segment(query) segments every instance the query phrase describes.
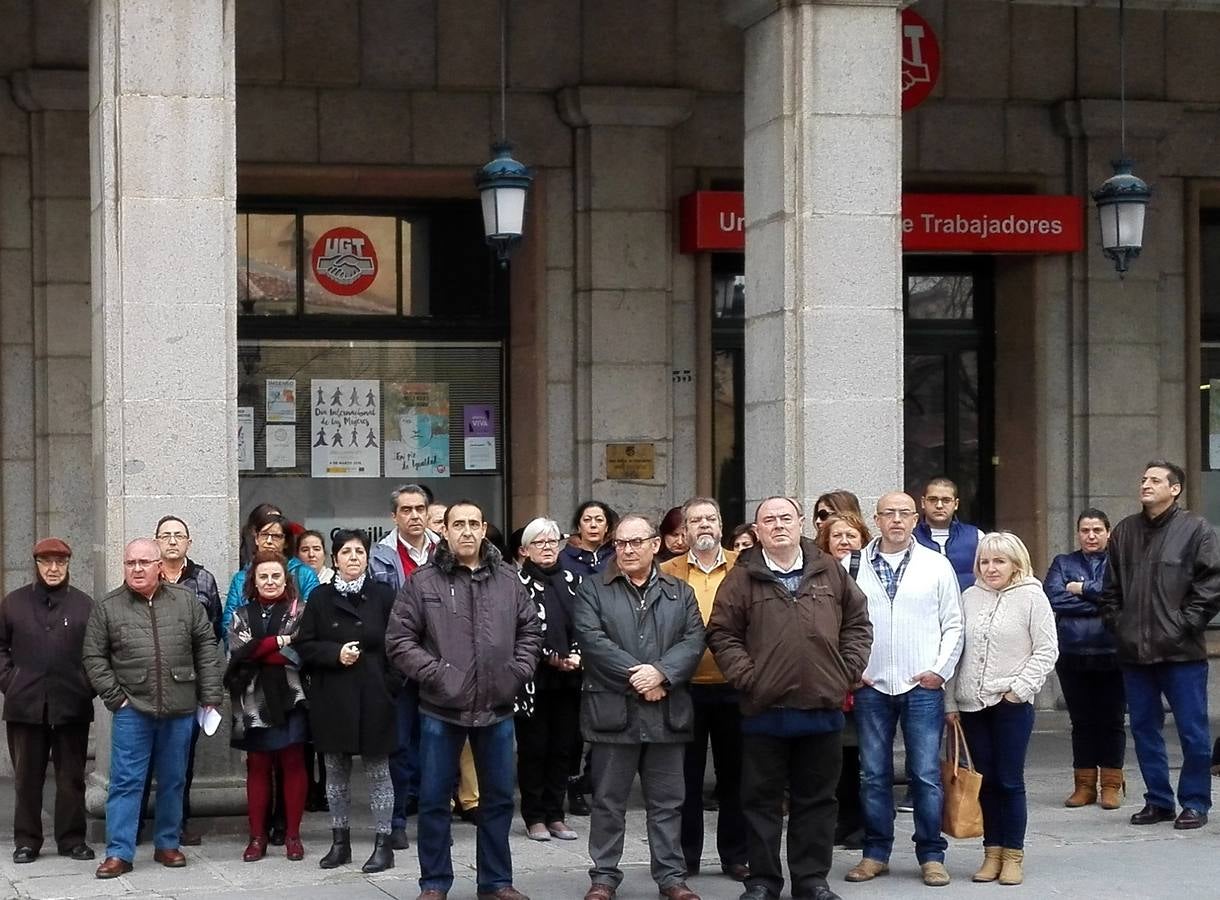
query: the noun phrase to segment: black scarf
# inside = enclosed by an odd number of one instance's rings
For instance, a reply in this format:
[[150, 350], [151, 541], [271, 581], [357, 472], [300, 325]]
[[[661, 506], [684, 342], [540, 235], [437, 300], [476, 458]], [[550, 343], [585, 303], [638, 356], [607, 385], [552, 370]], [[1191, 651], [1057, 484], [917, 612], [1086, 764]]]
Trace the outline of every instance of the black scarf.
[[267, 636], [283, 634], [291, 604], [282, 599], [272, 604], [264, 604], [257, 599], [249, 601], [251, 640], [232, 653], [225, 675], [225, 687], [229, 690], [236, 708], [241, 709], [241, 697], [256, 677], [264, 699], [259, 711], [262, 719], [271, 727], [284, 725], [296, 701], [287, 679], [285, 665], [265, 663], [251, 659], [253, 652]]

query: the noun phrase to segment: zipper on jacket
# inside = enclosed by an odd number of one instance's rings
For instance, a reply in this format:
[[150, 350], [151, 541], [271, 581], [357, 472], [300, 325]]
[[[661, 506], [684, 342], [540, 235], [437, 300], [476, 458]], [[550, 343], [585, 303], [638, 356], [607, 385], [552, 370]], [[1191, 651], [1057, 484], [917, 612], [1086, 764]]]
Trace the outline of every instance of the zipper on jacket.
[[152, 631], [154, 650], [154, 674], [156, 678], [156, 708], [158, 717], [163, 713], [163, 687], [160, 675], [161, 669], [161, 655], [153, 601], [150, 597], [148, 601]]

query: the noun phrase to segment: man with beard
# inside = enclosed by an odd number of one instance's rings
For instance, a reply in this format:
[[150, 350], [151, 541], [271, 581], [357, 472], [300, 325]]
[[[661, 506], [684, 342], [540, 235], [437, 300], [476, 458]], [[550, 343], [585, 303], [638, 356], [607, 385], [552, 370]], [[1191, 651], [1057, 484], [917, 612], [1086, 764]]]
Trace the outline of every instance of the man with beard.
[[41, 817], [43, 787], [49, 758], [54, 760], [56, 787], [54, 818], [55, 838], [59, 855], [82, 861], [94, 859], [95, 853], [85, 842], [85, 795], [84, 774], [89, 730], [93, 715], [93, 693], [82, 666], [82, 645], [92, 605], [91, 597], [69, 585], [70, 546], [59, 538], [45, 538], [34, 544], [35, 581], [8, 594], [0, 605], [0, 690], [5, 694], [4, 717], [13, 767], [16, 799], [14, 823], [14, 863], [31, 863], [38, 857], [44, 839]]
[[[681, 840], [688, 875], [699, 874], [704, 840], [704, 783], [709, 739], [711, 743], [719, 803], [716, 841], [721, 870], [732, 879], [743, 882], [748, 876], [746, 834], [740, 795], [742, 756], [741, 724], [737, 693], [727, 684], [710, 650], [705, 650], [689, 686], [694, 712], [694, 736], [684, 752], [685, 798], [682, 809]], [[707, 497], [693, 497], [682, 506], [682, 518], [688, 552], [661, 564], [660, 571], [687, 583], [693, 589], [705, 626], [711, 614], [717, 590], [737, 560], [737, 552], [721, 548], [722, 522], [718, 501]]]

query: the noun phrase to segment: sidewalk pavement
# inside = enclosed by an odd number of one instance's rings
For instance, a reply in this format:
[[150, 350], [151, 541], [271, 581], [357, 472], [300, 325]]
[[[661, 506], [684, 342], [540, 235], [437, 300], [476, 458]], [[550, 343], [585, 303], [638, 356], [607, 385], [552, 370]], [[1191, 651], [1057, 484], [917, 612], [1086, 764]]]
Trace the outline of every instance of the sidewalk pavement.
[[[1128, 796], [1122, 810], [1107, 812], [1095, 807], [1066, 810], [1061, 801], [1071, 789], [1070, 745], [1065, 713], [1040, 712], [1026, 770], [1030, 805], [1025, 886], [1017, 888], [972, 884], [969, 879], [981, 859], [981, 841], [952, 841], [946, 862], [954, 883], [938, 890], [922, 886], [910, 844], [911, 814], [898, 814], [898, 841], [888, 876], [861, 885], [846, 884], [842, 877], [860, 854], [837, 850], [829, 884], [846, 900], [927, 896], [936, 900], [996, 894], [1040, 898], [1064, 896], [1079, 900], [1122, 896], [1143, 899], [1220, 896], [1220, 856], [1215, 849], [1220, 820], [1196, 832], [1175, 832], [1169, 824], [1136, 829], [1127, 818], [1142, 805], [1142, 786], [1132, 749], [1128, 748]], [[417, 896], [418, 864], [414, 848], [397, 853], [397, 868], [381, 875], [363, 876], [358, 869], [372, 848], [367, 809], [353, 824], [353, 865], [324, 873], [316, 864], [329, 845], [329, 821], [324, 813], [308, 813], [302, 830], [307, 859], [292, 864], [284, 859], [282, 848], [271, 848], [267, 859], [248, 865], [239, 859], [247, 837], [232, 831], [206, 834], [202, 847], [184, 848], [190, 864], [184, 869], [166, 869], [151, 862], [152, 846], [140, 845], [132, 874], [106, 882], [92, 877], [96, 863], [78, 863], [51, 855], [27, 865], [14, 865], [7, 850], [0, 854], [0, 898], [88, 898], [121, 896], [136, 900], [381, 900]], [[517, 887], [536, 900], [581, 900], [587, 887], [587, 818], [572, 817], [569, 822], [582, 836], [576, 841], [529, 842], [519, 819], [515, 821], [512, 842]], [[617, 896], [623, 900], [652, 900], [658, 895], [649, 875], [644, 816], [637, 788], [629, 819], [623, 867], [627, 877]], [[456, 878], [451, 900], [475, 900], [473, 826], [455, 822], [453, 855]], [[720, 875], [712, 839], [705, 850], [704, 874], [689, 882], [704, 900], [736, 900], [742, 887]], [[11, 841], [12, 784], [0, 784], [0, 829], [6, 849]], [[1180, 764], [1171, 718], [1168, 724], [1171, 766]], [[367, 796], [357, 779], [354, 807]], [[714, 813], [708, 815], [708, 835], [714, 835]]]

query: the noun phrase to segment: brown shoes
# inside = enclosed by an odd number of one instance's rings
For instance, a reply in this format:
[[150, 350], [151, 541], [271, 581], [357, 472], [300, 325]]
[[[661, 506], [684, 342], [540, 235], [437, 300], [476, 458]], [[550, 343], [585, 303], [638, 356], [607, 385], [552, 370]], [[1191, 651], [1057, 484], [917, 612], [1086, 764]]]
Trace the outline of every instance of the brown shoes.
[[660, 896], [666, 898], [666, 900], [700, 900], [699, 896], [684, 883], [684, 882], [680, 882], [660, 889]]
[[889, 870], [888, 864], [867, 857], [863, 857], [859, 862], [845, 874], [845, 881], [856, 883], [868, 881], [882, 875], [888, 874]]
[[171, 849], [161, 849], [155, 850], [153, 858], [155, 862], [159, 863], [164, 866], [174, 868], [179, 867], [183, 867], [188, 863], [185, 856], [179, 849], [173, 848]]
[[107, 857], [97, 868], [95, 874], [96, 878], [101, 879], [107, 879], [114, 878], [132, 871], [134, 867], [132, 863], [117, 857]]
[[1074, 791], [1064, 802], [1064, 806], [1068, 808], [1077, 808], [1096, 803], [1098, 795], [1098, 768], [1076, 768], [1074, 772]]
[[1125, 794], [1125, 781], [1123, 769], [1100, 768], [1100, 789], [1097, 803], [1102, 809], [1111, 810], [1120, 808], [1122, 804], [1122, 799]]
[[593, 883], [585, 895], [584, 900], [613, 900], [615, 893], [615, 888], [610, 885], [603, 883]]
[[505, 886], [490, 892], [478, 892], [477, 896], [478, 900], [529, 900], [529, 898], [511, 886]]
[[446, 900], [448, 894], [438, 889], [425, 889], [418, 895], [417, 900]]

